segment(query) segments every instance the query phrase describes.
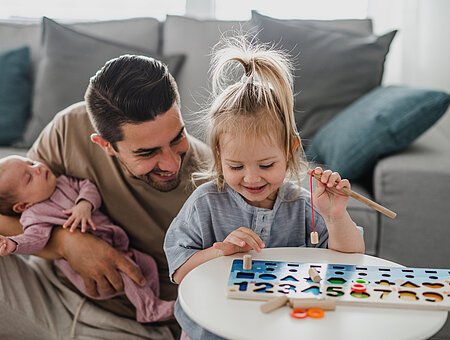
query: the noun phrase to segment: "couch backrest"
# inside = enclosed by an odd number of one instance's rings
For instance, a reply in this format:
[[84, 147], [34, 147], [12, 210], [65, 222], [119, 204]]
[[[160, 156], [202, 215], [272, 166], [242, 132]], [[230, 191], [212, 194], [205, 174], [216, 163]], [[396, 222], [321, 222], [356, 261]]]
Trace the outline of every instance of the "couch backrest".
[[[134, 18], [132, 19], [103, 21], [87, 22], [64, 22], [69, 26], [81, 32], [89, 34], [96, 37], [114, 41], [114, 42], [145, 49], [151, 51], [160, 52], [160, 27], [161, 23], [156, 19], [152, 18]], [[29, 19], [25, 20], [0, 20], [0, 50], [8, 49], [23, 46], [27, 46], [30, 48], [32, 63], [33, 74], [35, 75], [38, 60], [40, 52], [41, 36], [41, 19]]]

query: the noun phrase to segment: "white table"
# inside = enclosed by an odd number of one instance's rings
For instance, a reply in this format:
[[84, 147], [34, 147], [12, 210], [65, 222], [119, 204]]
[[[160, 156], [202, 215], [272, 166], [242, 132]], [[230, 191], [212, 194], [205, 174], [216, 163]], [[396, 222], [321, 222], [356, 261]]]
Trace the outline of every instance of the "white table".
[[[294, 319], [289, 316], [289, 309], [285, 307], [268, 314], [262, 313], [259, 308], [263, 302], [231, 299], [226, 297], [228, 281], [232, 260], [236, 258], [242, 258], [243, 254], [214, 259], [196, 268], [185, 277], [179, 288], [179, 299], [182, 307], [189, 317], [206, 329], [220, 336], [231, 339], [274, 339], [278, 340], [293, 339], [346, 339], [377, 340], [425, 339], [436, 333], [444, 325], [448, 313], [443, 311], [432, 311], [338, 305], [335, 312], [327, 312], [323, 319]], [[269, 248], [260, 253], [250, 252], [254, 259], [302, 262], [336, 263], [343, 264], [391, 266], [401, 267], [398, 264], [382, 259], [366, 255], [341, 253], [326, 249], [304, 248]]]

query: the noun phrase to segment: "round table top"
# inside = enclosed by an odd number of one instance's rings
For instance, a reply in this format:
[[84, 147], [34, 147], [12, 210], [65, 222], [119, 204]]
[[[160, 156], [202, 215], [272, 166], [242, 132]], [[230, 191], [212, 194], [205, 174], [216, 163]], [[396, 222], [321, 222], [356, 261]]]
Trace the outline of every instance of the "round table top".
[[[436, 311], [338, 305], [335, 312], [327, 312], [323, 319], [303, 319], [299, 320], [290, 318], [288, 308], [281, 308], [267, 314], [262, 313], [259, 308], [263, 301], [227, 299], [227, 284], [233, 259], [243, 257], [242, 253], [211, 260], [192, 270], [184, 279], [179, 287], [179, 301], [186, 314], [204, 328], [215, 334], [231, 339], [321, 339], [359, 339], [363, 340], [378, 339], [388, 340], [415, 339], [425, 339], [436, 333], [444, 325], [448, 313], [444, 311]], [[400, 267], [400, 265], [380, 258], [362, 254], [347, 254], [326, 249], [306, 248], [267, 248], [258, 253], [250, 251], [253, 259], [280, 261], [345, 264]]]

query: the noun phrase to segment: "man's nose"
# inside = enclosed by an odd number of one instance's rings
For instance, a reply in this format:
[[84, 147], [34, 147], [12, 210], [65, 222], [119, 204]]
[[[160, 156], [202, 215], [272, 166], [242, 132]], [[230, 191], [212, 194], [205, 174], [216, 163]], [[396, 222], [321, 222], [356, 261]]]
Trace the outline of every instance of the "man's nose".
[[168, 150], [168, 151], [163, 153], [158, 163], [158, 166], [160, 170], [171, 172], [178, 172], [179, 169], [181, 164], [181, 159], [180, 155], [172, 150]]

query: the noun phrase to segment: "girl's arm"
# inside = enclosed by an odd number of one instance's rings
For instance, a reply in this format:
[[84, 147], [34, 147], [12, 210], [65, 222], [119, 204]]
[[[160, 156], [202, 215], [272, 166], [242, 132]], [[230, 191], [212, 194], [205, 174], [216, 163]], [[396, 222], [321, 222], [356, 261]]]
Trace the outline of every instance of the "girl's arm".
[[350, 182], [346, 179], [342, 179], [338, 173], [328, 170], [324, 171], [318, 166], [314, 171], [321, 176], [321, 180], [317, 182], [316, 188], [314, 192], [314, 197], [315, 205], [323, 218], [327, 227], [329, 236], [327, 248], [343, 252], [358, 252], [362, 253], [366, 250], [363, 237], [352, 220], [347, 210], [348, 196], [338, 191], [345, 187], [350, 188]]
[[188, 273], [196, 267], [212, 259], [219, 257], [223, 255], [221, 250], [211, 247], [203, 250], [198, 251], [193, 255], [176, 270], [173, 275], [173, 280], [178, 284], [182, 283], [181, 282]]
[[328, 248], [338, 251], [345, 252], [349, 252], [364, 253], [365, 249], [363, 237], [348, 213], [347, 211], [341, 218], [336, 219], [330, 218], [331, 219], [324, 218], [328, 231], [329, 236], [328, 243]]

